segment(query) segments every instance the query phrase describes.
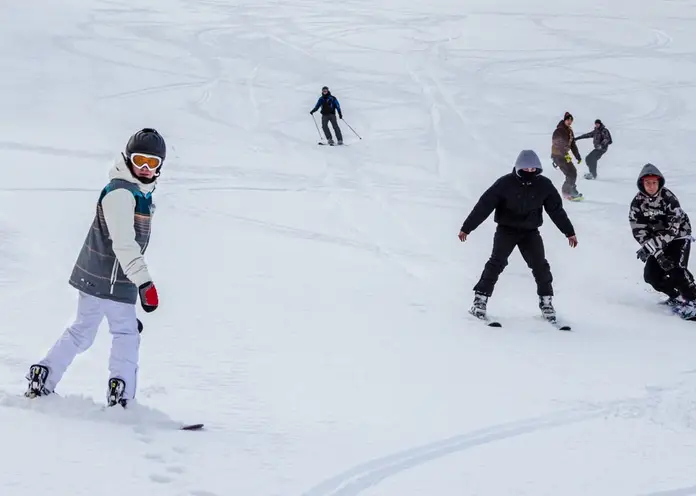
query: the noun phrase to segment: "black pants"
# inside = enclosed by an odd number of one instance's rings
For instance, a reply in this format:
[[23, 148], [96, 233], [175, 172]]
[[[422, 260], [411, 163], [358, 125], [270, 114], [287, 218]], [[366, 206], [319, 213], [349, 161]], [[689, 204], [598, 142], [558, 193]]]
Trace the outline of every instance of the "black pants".
[[577, 181], [577, 170], [574, 164], [566, 159], [565, 156], [560, 156], [554, 155], [552, 158], [553, 163], [562, 171], [565, 176], [565, 180], [562, 186], [562, 195], [578, 194], [576, 185]]
[[605, 151], [599, 150], [600, 149], [595, 149], [587, 155], [585, 160], [588, 167], [591, 175], [596, 178], [597, 176], [597, 164], [599, 159], [604, 155]]
[[341, 130], [337, 122], [337, 118], [335, 114], [322, 114], [322, 128], [327, 139], [328, 140], [332, 140], [332, 135], [329, 129], [328, 123], [330, 122], [334, 130], [336, 137], [338, 141], [343, 141]]
[[508, 263], [508, 259], [515, 247], [517, 246], [523, 258], [532, 272], [537, 285], [537, 295], [542, 296], [553, 296], [552, 281], [552, 276], [549, 264], [545, 257], [545, 251], [543, 241], [540, 233], [537, 229], [531, 230], [519, 230], [503, 226], [498, 226], [494, 238], [492, 253], [484, 268], [480, 279], [474, 288], [475, 292], [491, 296], [498, 278]]
[[696, 287], [694, 283], [694, 277], [688, 269], [688, 264], [690, 252], [690, 240], [685, 240], [681, 239], [670, 242], [664, 250], [664, 255], [672, 261], [676, 266], [667, 273], [662, 269], [655, 258], [651, 256], [646, 262], [644, 270], [644, 280], [656, 290], [665, 294], [670, 297], [675, 298], [680, 296], [689, 301], [696, 300]]

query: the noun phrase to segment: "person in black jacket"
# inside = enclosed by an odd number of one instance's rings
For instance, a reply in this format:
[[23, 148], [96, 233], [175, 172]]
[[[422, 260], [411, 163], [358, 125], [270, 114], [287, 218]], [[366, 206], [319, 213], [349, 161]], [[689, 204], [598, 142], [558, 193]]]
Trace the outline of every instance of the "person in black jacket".
[[494, 220], [498, 225], [494, 238], [492, 254], [486, 264], [479, 280], [473, 289], [475, 293], [474, 302], [469, 312], [479, 318], [485, 318], [487, 302], [501, 273], [507, 265], [508, 259], [515, 247], [519, 248], [520, 253], [531, 270], [536, 281], [540, 310], [546, 319], [555, 319], [555, 311], [552, 304], [553, 289], [551, 269], [545, 257], [545, 249], [539, 229], [543, 222], [543, 208], [557, 227], [569, 239], [569, 245], [574, 248], [578, 243], [573, 226], [562, 204], [562, 198], [553, 184], [548, 178], [541, 175], [542, 167], [538, 156], [533, 150], [524, 150], [518, 156], [512, 172], [501, 177], [485, 191], [461, 227], [459, 234], [460, 241], [464, 242], [473, 231], [495, 211]]
[[339, 145], [343, 145], [343, 138], [342, 133], [336, 118], [336, 111], [340, 119], [343, 119], [342, 111], [338, 99], [332, 94], [327, 86], [322, 87], [322, 94], [317, 101], [314, 107], [309, 113], [313, 115], [320, 107], [322, 116], [322, 128], [330, 146], [335, 144], [328, 126], [330, 122], [334, 130]]
[[589, 138], [593, 138], [593, 145], [594, 149], [586, 156], [585, 161], [590, 171], [584, 175], [584, 179], [596, 179], [597, 175], [597, 164], [599, 159], [607, 152], [609, 147], [613, 142], [611, 135], [609, 131], [600, 119], [595, 119], [595, 128], [591, 131], [575, 138], [576, 141]]

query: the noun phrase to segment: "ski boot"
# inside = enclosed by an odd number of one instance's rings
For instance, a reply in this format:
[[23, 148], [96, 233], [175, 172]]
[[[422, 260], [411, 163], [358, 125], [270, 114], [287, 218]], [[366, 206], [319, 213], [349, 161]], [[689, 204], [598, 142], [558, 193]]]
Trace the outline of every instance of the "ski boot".
[[123, 394], [125, 389], [125, 383], [122, 379], [118, 378], [111, 378], [109, 381], [109, 388], [107, 400], [107, 405], [110, 407], [114, 406], [118, 404], [125, 408], [127, 407], [127, 400], [123, 398]]
[[48, 395], [52, 393], [45, 386], [45, 382], [48, 376], [49, 372], [48, 368], [42, 365], [35, 364], [30, 367], [29, 372], [26, 377], [29, 382], [27, 390], [24, 394], [25, 397], [32, 398]]
[[470, 314], [482, 320], [486, 318], [486, 312], [487, 302], [489, 297], [481, 293], [475, 293], [474, 300], [472, 306], [469, 310]]
[[587, 180], [592, 180], [596, 179], [596, 176], [588, 172], [584, 174], [584, 178]]
[[339, 145], [343, 145], [343, 140], [341, 139], [342, 140], [338, 140], [337, 144]]
[[328, 143], [330, 146], [334, 146], [335, 144], [334, 140], [332, 139], [328, 139]]
[[556, 313], [552, 303], [552, 296], [539, 296], [539, 307], [541, 311], [543, 318], [551, 322], [556, 322]]

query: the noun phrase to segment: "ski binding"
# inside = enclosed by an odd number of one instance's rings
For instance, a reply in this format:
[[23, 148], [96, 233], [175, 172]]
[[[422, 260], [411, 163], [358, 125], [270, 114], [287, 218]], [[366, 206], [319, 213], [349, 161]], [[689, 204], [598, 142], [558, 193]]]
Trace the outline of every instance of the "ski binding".
[[502, 324], [498, 321], [493, 320], [488, 317], [489, 316], [483, 315], [485, 316], [480, 316], [475, 314], [470, 310], [469, 309], [469, 313], [474, 317], [484, 323], [489, 327], [494, 327], [498, 328], [502, 327]]

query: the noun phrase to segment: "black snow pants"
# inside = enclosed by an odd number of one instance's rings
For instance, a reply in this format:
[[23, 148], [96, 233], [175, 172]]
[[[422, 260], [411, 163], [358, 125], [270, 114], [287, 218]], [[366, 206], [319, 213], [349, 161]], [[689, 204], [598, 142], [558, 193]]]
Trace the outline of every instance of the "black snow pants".
[[606, 152], [598, 149], [594, 149], [586, 156], [585, 160], [587, 165], [589, 169], [590, 174], [595, 178], [597, 177], [597, 167], [598, 161], [604, 154]]
[[474, 287], [474, 291], [488, 296], [492, 295], [496, 282], [508, 263], [508, 258], [516, 246], [530, 269], [531, 269], [537, 285], [537, 295], [542, 296], [553, 296], [551, 268], [545, 257], [545, 251], [542, 237], [538, 229], [528, 230], [521, 230], [503, 226], [498, 226], [494, 236], [492, 253], [484, 268], [479, 281]]
[[572, 161], [568, 161], [565, 156], [554, 155], [552, 158], [553, 163], [562, 171], [565, 176], [565, 180], [561, 188], [563, 196], [564, 195], [578, 194], [576, 183], [577, 183], [577, 170]]
[[341, 142], [343, 141], [342, 133], [340, 128], [338, 125], [337, 118], [335, 114], [322, 114], [322, 128], [327, 139], [327, 140], [332, 141], [332, 135], [328, 125], [330, 121], [336, 135], [337, 140]]
[[645, 282], [651, 285], [655, 290], [663, 293], [672, 298], [682, 296], [685, 300], [690, 301], [696, 300], [696, 286], [694, 282], [694, 278], [688, 268], [691, 241], [687, 239], [679, 239], [673, 241], [666, 246], [664, 250], [664, 256], [673, 262], [674, 268], [669, 271], [664, 271], [660, 266], [657, 260], [653, 256], [649, 257], [645, 264], [644, 273], [644, 278]]

